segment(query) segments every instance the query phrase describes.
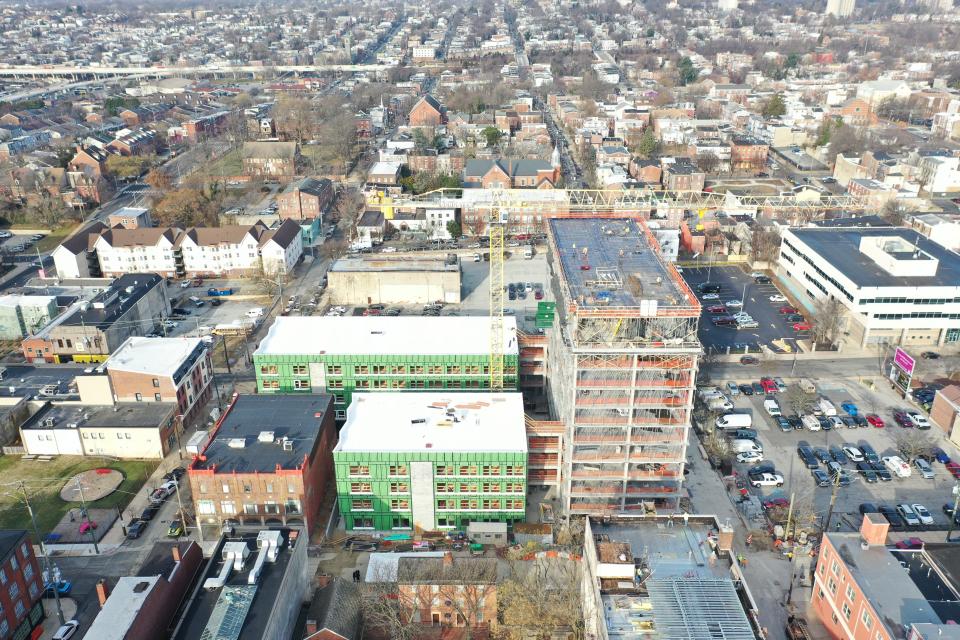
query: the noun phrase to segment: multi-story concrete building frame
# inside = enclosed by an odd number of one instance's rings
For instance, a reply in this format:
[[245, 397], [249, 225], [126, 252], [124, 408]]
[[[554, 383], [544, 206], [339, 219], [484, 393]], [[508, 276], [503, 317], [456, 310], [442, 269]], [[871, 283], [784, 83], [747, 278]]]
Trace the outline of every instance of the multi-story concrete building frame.
[[547, 351], [549, 362], [548, 392], [555, 417], [566, 424], [561, 494], [564, 505], [570, 513], [620, 513], [675, 505], [680, 496], [697, 361], [701, 348], [697, 335], [700, 304], [672, 265], [662, 261], [656, 241], [642, 220], [593, 218], [549, 221], [550, 257], [558, 316]]

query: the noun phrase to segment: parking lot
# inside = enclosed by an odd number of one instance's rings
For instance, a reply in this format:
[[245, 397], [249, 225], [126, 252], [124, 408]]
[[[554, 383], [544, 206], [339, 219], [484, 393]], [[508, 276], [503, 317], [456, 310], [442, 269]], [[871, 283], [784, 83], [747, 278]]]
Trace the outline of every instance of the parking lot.
[[[194, 336], [210, 334], [213, 328], [219, 325], [236, 323], [248, 320], [247, 312], [256, 307], [268, 307], [271, 300], [248, 281], [243, 282], [220, 280], [207, 280], [198, 287], [183, 288], [177, 281], [168, 287], [168, 294], [174, 309], [180, 310], [173, 321], [177, 326], [168, 325], [166, 336]], [[210, 287], [234, 289], [233, 295], [212, 297], [206, 294]], [[195, 297], [203, 301], [203, 305], [199, 307], [189, 299]], [[214, 306], [214, 300], [219, 302], [219, 306]]]
[[[752, 492], [765, 498], [788, 498], [793, 494], [797, 502], [809, 504], [820, 518], [824, 518], [829, 508], [832, 486], [818, 487], [811, 472], [798, 457], [797, 448], [802, 444], [824, 449], [868, 443], [880, 457], [902, 454], [899, 450], [903, 437], [941, 448], [952, 459], [958, 459], [958, 451], [936, 427], [926, 431], [898, 426], [893, 417], [893, 410], [912, 408], [894, 395], [886, 385], [871, 390], [854, 381], [831, 383], [817, 380], [817, 395], [808, 396], [813, 400], [820, 395], [829, 399], [836, 407], [838, 415], [843, 416], [842, 403], [853, 402], [860, 414], [877, 414], [885, 423], [882, 428], [871, 426], [815, 431], [805, 429], [783, 432], [763, 408], [764, 394], [731, 398], [736, 407], [735, 412], [751, 413], [766, 462], [771, 462], [786, 481], [783, 487], [750, 488]], [[930, 462], [936, 476], [932, 479], [924, 479], [913, 464], [910, 477], [898, 478], [894, 473], [891, 480], [868, 482], [850, 461], [841, 464], [853, 480], [849, 485], [839, 487], [832, 519], [832, 529], [838, 525], [844, 530], [857, 529], [861, 519], [858, 506], [863, 503], [894, 506], [901, 503], [926, 505], [936, 523], [928, 528], [943, 529], [949, 527], [949, 519], [941, 509], [944, 504], [953, 502], [952, 488], [958, 483], [943, 464], [935, 461]], [[785, 417], [793, 414], [788, 401], [791, 392], [775, 394]], [[725, 386], [727, 382], [748, 383], [759, 379], [760, 375], [754, 368], [754, 377], [734, 379], [717, 383]], [[746, 474], [752, 464], [736, 464], [738, 473]], [[798, 380], [788, 378], [783, 380], [790, 387]], [[821, 462], [819, 468], [826, 471], [826, 464]]]
[[[788, 316], [780, 313], [781, 307], [788, 306], [791, 302], [772, 302], [769, 296], [784, 295], [774, 283], [757, 283], [751, 275], [736, 267], [683, 267], [683, 277], [697, 294], [703, 307], [699, 331], [699, 337], [704, 346], [716, 353], [743, 352], [746, 344], [753, 350], [763, 345], [777, 352], [784, 352], [783, 346], [787, 345], [792, 349], [799, 349], [796, 339], [808, 339], [809, 331], [794, 331], [795, 320], [788, 320]], [[752, 316], [759, 326], [755, 328], [738, 329], [734, 326], [715, 326], [712, 320], [721, 315], [731, 314], [741, 311]], [[721, 286], [717, 299], [704, 299], [704, 294], [698, 293], [698, 286], [706, 282]], [[707, 309], [719, 305], [725, 306], [726, 313], [712, 313]], [[730, 306], [729, 301], [742, 301], [742, 307]]]

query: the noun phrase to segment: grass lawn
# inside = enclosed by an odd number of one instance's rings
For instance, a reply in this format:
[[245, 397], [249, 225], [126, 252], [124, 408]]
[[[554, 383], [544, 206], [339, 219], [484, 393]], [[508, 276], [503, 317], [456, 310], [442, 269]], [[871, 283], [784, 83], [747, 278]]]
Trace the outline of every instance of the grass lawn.
[[203, 167], [198, 167], [198, 170], [205, 172], [208, 176], [218, 177], [222, 175], [228, 177], [239, 175], [242, 173], [242, 150], [239, 148], [231, 151]]
[[[101, 459], [77, 456], [61, 456], [49, 462], [25, 461], [16, 456], [0, 456], [0, 475], [6, 483], [24, 480], [41, 536], [45, 536], [60, 520], [70, 507], [78, 507], [80, 503], [69, 503], [62, 500], [59, 495], [60, 490], [73, 475], [91, 469], [103, 467], [119, 470], [124, 474], [124, 479], [118, 490], [103, 499], [88, 503], [88, 507], [95, 508], [125, 507], [157, 466], [157, 461], [106, 461]], [[16, 485], [0, 487], [0, 529], [15, 528], [31, 529], [29, 515]]]

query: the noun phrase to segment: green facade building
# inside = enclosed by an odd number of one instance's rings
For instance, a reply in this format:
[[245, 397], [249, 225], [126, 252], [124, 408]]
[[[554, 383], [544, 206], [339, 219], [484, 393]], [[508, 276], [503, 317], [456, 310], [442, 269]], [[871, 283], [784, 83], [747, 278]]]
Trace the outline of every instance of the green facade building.
[[[343, 421], [354, 391], [439, 391], [444, 390], [479, 391], [489, 387], [490, 320], [487, 316], [461, 317], [454, 316], [342, 317], [278, 317], [253, 356], [259, 393], [329, 393], [334, 396], [336, 417]], [[504, 321], [505, 389], [517, 389], [519, 355], [515, 317], [506, 317]]]
[[512, 522], [525, 520], [526, 501], [527, 441], [521, 393], [444, 393], [402, 394], [385, 392], [359, 394], [350, 405], [333, 455], [340, 512], [347, 530], [400, 531], [418, 527], [425, 530], [464, 529], [472, 522]]

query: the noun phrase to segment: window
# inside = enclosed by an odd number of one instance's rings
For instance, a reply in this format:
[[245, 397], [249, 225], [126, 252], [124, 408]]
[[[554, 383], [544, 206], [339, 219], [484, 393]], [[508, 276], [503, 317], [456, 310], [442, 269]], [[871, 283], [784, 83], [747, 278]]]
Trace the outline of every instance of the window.
[[828, 581], [828, 589], [830, 590], [831, 594], [836, 595], [837, 589], [837, 584], [831, 577]]
[[355, 494], [365, 494], [372, 493], [372, 486], [370, 482], [352, 482], [350, 488], [350, 493]]
[[856, 596], [855, 591], [851, 585], [847, 585], [846, 590], [846, 596], [852, 603], [856, 601]]
[[266, 390], [279, 390], [280, 386], [279, 380], [264, 380], [262, 383], [263, 388]]
[[438, 483], [436, 486], [436, 493], [451, 493], [455, 492], [455, 487], [454, 483]]
[[236, 512], [235, 503], [231, 501], [221, 501], [221, 512], [225, 514], [235, 514]]
[[390, 493], [409, 493], [409, 487], [408, 483], [404, 482], [395, 482], [390, 484]]
[[831, 569], [832, 573], [836, 576], [840, 576], [840, 568], [838, 562], [834, 559], [831, 565]]
[[485, 493], [499, 493], [501, 490], [501, 485], [498, 483], [484, 482], [482, 485], [482, 491]]
[[510, 499], [506, 501], [506, 508], [510, 510], [524, 510], [524, 501], [521, 499]]
[[397, 529], [410, 529], [410, 519], [406, 517], [396, 517], [392, 519], [392, 528]]
[[852, 611], [848, 604], [849, 603], [844, 602], [841, 607], [844, 617], [849, 621], [852, 615]]
[[373, 518], [354, 518], [354, 529], [373, 529], [374, 523]]
[[451, 476], [455, 475], [454, 467], [446, 465], [438, 465], [435, 469], [435, 476]]
[[291, 369], [293, 375], [306, 375], [308, 371], [307, 365], [293, 365]]
[[153, 377], [152, 382], [153, 387], [158, 388], [160, 387], [160, 382], [158, 378], [154, 378]]
[[437, 501], [437, 509], [443, 510], [447, 509], [451, 509], [455, 508], [455, 501], [451, 500], [441, 499]]
[[513, 482], [509, 482], [505, 484], [505, 491], [511, 493], [522, 493], [524, 490], [524, 485], [521, 483]]
[[501, 509], [501, 503], [499, 499], [484, 499], [481, 503], [482, 508], [486, 510]]
[[327, 365], [326, 370], [327, 375], [342, 375], [342, 365]]
[[243, 513], [246, 515], [258, 515], [258, 508], [256, 504], [250, 503], [243, 503]]
[[242, 484], [243, 492], [246, 493], [251, 493], [252, 489], [252, 486], [250, 482], [245, 480]]
[[265, 483], [265, 491], [268, 493], [273, 493], [274, 489], [273, 484], [272, 482], [269, 482]]
[[222, 481], [221, 486], [221, 492], [224, 493], [230, 493], [230, 487], [228, 483]]
[[438, 518], [437, 523], [438, 527], [447, 528], [451, 528], [455, 526], [455, 521], [453, 518], [449, 518], [443, 517], [445, 518]]
[[354, 499], [352, 502], [352, 510], [373, 510], [373, 504], [372, 499]]
[[260, 368], [261, 375], [278, 375], [278, 370], [277, 365], [262, 365]]
[[29, 563], [25, 563], [24, 568], [23, 574], [26, 581], [30, 581], [34, 575], [34, 571], [33, 566]]
[[335, 413], [335, 419], [342, 420], [346, 419], [345, 418], [345, 410], [336, 410]]
[[142, 401], [142, 394], [140, 393], [135, 393], [135, 400], [138, 402]]
[[408, 474], [407, 465], [391, 465], [389, 468], [389, 475], [394, 477], [399, 476], [407, 476]]
[[214, 502], [210, 500], [201, 500], [196, 502], [198, 513], [206, 515], [215, 514], [215, 509]]
[[161, 394], [159, 393], [155, 393], [154, 396], [156, 402], [160, 402], [162, 401]]
[[864, 610], [861, 617], [861, 621], [866, 629], [871, 629], [873, 621], [872, 617], [868, 611]]
[[15, 555], [12, 555], [10, 560], [11, 568], [16, 572], [19, 568], [19, 563]]
[[369, 477], [370, 473], [369, 466], [365, 465], [351, 465], [349, 468], [349, 476], [364, 476]]
[[390, 502], [391, 510], [402, 510], [404, 511], [409, 510], [409, 499], [392, 499]]
[[476, 483], [460, 483], [459, 488], [459, 493], [474, 493], [478, 492], [479, 485]]
[[302, 513], [302, 509], [300, 500], [296, 499], [288, 498], [285, 503], [285, 513], [289, 515], [296, 515]]
[[501, 467], [498, 465], [486, 465], [482, 467], [482, 475], [486, 476], [497, 475], [501, 475]]
[[272, 501], [266, 501], [264, 504], [264, 512], [267, 514], [279, 514], [279, 506], [276, 502]]
[[459, 508], [464, 510], [469, 509], [477, 509], [479, 502], [475, 499], [462, 499], [459, 503]]
[[524, 467], [519, 465], [514, 466], [507, 466], [505, 469], [506, 475], [511, 476], [524, 476]]
[[477, 475], [478, 470], [477, 466], [473, 465], [461, 465], [459, 469], [459, 475], [464, 476], [473, 476]]
[[311, 389], [309, 380], [295, 379], [293, 382], [293, 388], [296, 390], [307, 390]]
[[15, 607], [15, 612], [17, 619], [21, 619], [25, 616], [26, 612], [26, 608], [21, 600], [17, 600]]
[[9, 634], [10, 630], [8, 621], [5, 618], [0, 624], [0, 638], [6, 638]]
[[39, 593], [39, 587], [36, 582], [31, 582], [29, 586], [29, 593], [32, 599], [38, 598]]
[[11, 600], [15, 599], [19, 596], [20, 592], [20, 587], [18, 582], [14, 581], [15, 582], [11, 582], [8, 590], [9, 596]]
[[292, 483], [288, 483], [288, 493], [292, 494], [297, 492], [296, 490], [296, 486]]

